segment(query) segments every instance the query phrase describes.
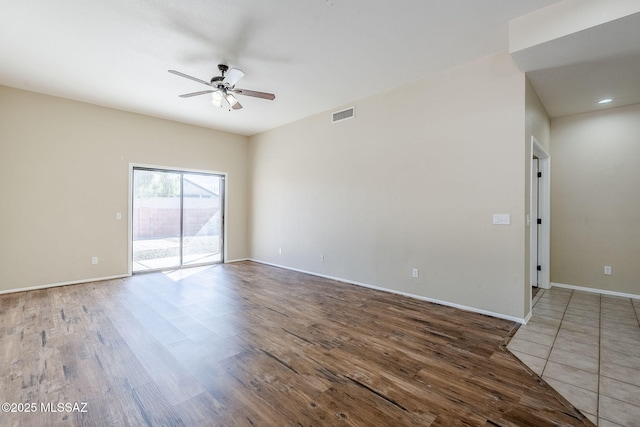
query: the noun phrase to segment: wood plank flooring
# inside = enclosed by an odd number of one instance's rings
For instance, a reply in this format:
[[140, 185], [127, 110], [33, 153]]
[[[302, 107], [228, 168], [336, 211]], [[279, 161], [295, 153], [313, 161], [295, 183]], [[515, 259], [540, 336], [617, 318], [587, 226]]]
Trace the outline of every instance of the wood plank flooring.
[[[447, 426], [583, 426], [591, 423], [503, 347], [516, 325], [512, 322], [254, 263], [242, 262], [199, 269], [135, 276], [131, 278], [4, 295], [0, 296], [0, 403], [35, 404], [35, 413], [0, 413], [0, 426]], [[60, 403], [86, 403], [85, 412], [45, 410]]]

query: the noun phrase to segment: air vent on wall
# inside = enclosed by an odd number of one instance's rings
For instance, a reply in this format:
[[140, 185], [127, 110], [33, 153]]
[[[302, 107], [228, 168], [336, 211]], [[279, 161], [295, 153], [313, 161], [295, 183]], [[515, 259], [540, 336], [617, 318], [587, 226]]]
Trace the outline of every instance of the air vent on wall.
[[332, 123], [334, 123], [345, 120], [351, 119], [355, 117], [355, 107], [351, 107], [337, 112], [332, 113]]

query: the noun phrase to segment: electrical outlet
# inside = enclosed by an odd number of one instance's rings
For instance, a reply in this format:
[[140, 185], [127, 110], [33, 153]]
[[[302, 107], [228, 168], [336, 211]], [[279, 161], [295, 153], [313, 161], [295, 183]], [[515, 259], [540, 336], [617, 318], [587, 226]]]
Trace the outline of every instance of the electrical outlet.
[[611, 275], [612, 273], [612, 267], [610, 266], [606, 266], [605, 264], [604, 269], [604, 274], [607, 275]]
[[414, 278], [418, 278], [419, 276], [419, 270], [417, 268], [413, 268], [412, 271], [412, 277]]
[[320, 257], [320, 261], [323, 262], [324, 262], [325, 258], [324, 255], [321, 255]]
[[278, 252], [281, 256], [282, 252], [282, 248], [279, 248], [278, 251]]
[[122, 214], [121, 212], [117, 212], [116, 215], [116, 220], [122, 220]]
[[95, 257], [95, 256], [91, 258], [91, 263], [94, 265], [98, 264], [98, 257]]

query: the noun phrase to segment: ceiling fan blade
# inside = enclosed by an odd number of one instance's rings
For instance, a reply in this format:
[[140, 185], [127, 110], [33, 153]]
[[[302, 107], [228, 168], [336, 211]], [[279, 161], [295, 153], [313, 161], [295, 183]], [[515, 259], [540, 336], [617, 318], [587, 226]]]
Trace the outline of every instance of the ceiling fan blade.
[[168, 72], [200, 83], [210, 86], [212, 86], [210, 83], [205, 81], [188, 75], [175, 70], [168, 70]]
[[236, 102], [232, 107], [233, 110], [238, 110], [243, 108], [243, 106], [238, 102]]
[[243, 89], [234, 89], [233, 92], [242, 95], [260, 98], [269, 100], [273, 100], [275, 99], [275, 95], [274, 94], [262, 92]]
[[206, 91], [202, 91], [190, 93], [179, 95], [179, 97], [186, 98], [201, 95], [211, 93], [215, 91], [213, 90], [204, 90]]
[[244, 72], [238, 69], [234, 68], [233, 68], [228, 71], [228, 72], [226, 76], [224, 77], [223, 82], [229, 85], [229, 87], [234, 87], [237, 82], [244, 76]]

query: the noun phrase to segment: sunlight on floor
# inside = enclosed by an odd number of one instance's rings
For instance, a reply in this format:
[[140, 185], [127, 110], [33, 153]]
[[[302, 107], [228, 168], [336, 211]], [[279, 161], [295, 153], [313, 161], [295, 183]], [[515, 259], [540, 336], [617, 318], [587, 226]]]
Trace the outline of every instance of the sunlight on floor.
[[175, 282], [188, 277], [199, 273], [211, 268], [215, 267], [215, 265], [206, 265], [206, 266], [186, 268], [177, 270], [167, 271], [162, 273], [167, 277]]

